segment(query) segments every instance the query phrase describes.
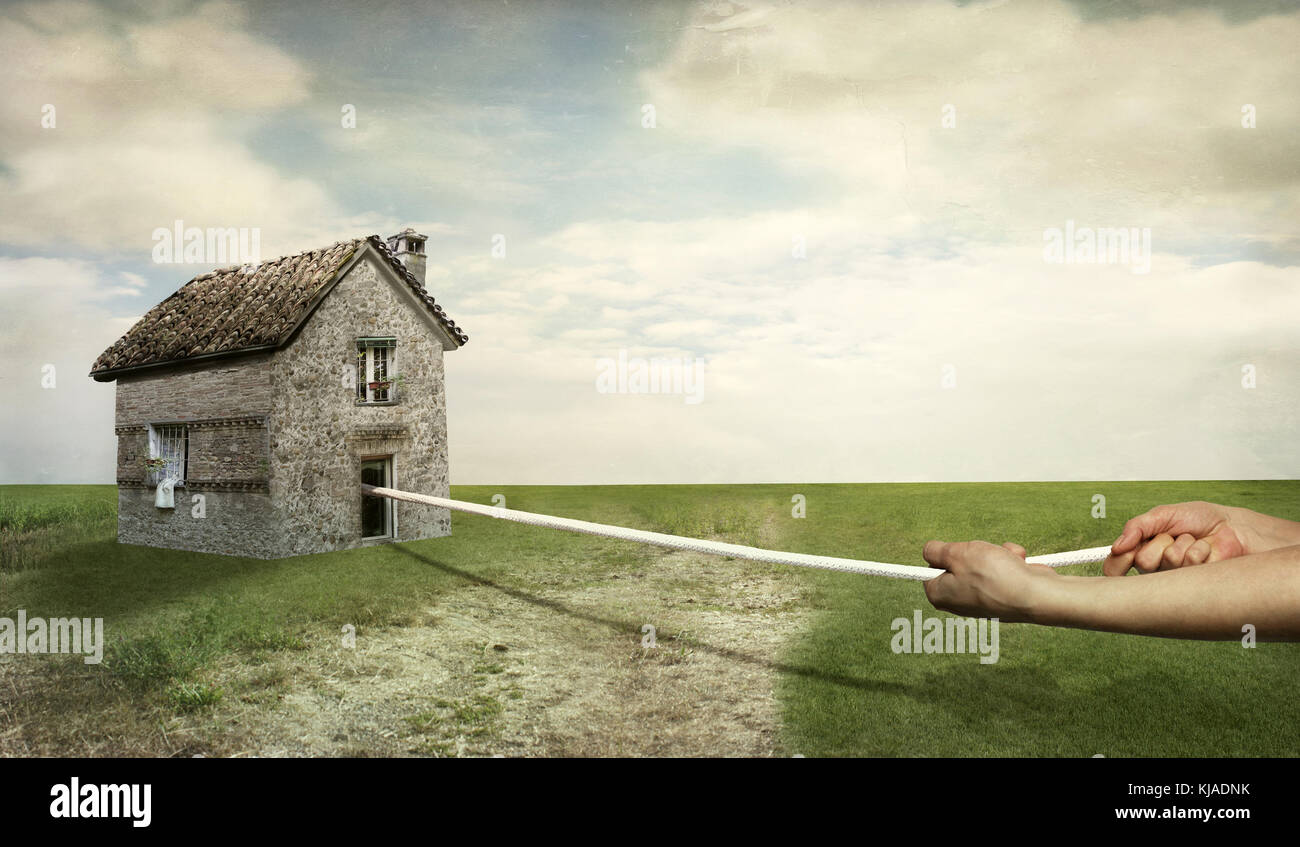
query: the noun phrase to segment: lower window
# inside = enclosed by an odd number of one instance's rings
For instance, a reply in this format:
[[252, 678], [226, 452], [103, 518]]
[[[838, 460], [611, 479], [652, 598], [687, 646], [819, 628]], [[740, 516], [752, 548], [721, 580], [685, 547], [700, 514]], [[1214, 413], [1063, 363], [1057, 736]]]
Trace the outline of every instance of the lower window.
[[180, 484], [184, 483], [187, 473], [188, 451], [188, 435], [187, 426], [183, 424], [152, 424], [148, 426], [149, 442], [149, 461], [148, 468], [152, 477], [152, 484], [158, 484], [170, 478]]

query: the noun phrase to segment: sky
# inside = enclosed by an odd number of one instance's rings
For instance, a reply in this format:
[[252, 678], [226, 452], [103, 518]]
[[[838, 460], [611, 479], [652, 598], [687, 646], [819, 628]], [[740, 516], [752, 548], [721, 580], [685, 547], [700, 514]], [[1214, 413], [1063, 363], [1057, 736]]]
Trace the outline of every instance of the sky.
[[[113, 386], [86, 377], [95, 358], [159, 300], [210, 267], [154, 262], [154, 230], [174, 226], [258, 228], [263, 259], [411, 226], [429, 235], [427, 287], [471, 340], [446, 356], [451, 475], [453, 484], [688, 483], [1297, 478], [1300, 464], [1300, 9], [1285, 2], [1122, 2], [410, 3], [57, 2], [0, 6], [0, 43], [6, 44], [0, 128], [0, 484], [114, 481]], [[650, 394], [636, 375], [652, 364], [671, 390]], [[1087, 245], [1122, 232], [1129, 243], [1095, 252]]]

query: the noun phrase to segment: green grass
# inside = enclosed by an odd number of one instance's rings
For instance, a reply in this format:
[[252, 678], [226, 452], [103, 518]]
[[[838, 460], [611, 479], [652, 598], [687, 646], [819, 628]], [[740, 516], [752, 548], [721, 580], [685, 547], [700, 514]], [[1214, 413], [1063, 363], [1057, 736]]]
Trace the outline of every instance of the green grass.
[[[999, 662], [981, 666], [976, 655], [894, 655], [889, 645], [893, 618], [936, 614], [917, 583], [815, 574], [817, 619], [808, 637], [793, 650], [781, 687], [788, 745], [804, 755], [933, 756], [1296, 756], [1300, 748], [1294, 728], [1298, 716], [1296, 670], [1300, 665], [1300, 645], [1184, 642], [1022, 625], [1001, 625]], [[793, 548], [921, 565], [919, 550], [927, 539], [1016, 541], [1035, 553], [1109, 544], [1129, 517], [1161, 503], [1206, 499], [1300, 520], [1300, 481], [1250, 482], [1086, 483], [824, 486], [800, 486], [808, 501], [808, 519], [793, 522], [787, 538]], [[1091, 518], [1091, 497], [1099, 492], [1107, 497], [1107, 518]], [[1068, 569], [1076, 573], [1099, 573], [1096, 565]]]
[[27, 485], [23, 486], [0, 486], [0, 572], [23, 570], [56, 550], [82, 541], [103, 537], [116, 531], [117, 498], [115, 487], [86, 485]]
[[216, 705], [223, 699], [224, 690], [211, 683], [206, 684], [196, 683], [180, 683], [168, 690], [168, 698], [172, 708], [179, 712], [195, 712]]
[[[103, 617], [107, 647], [102, 665], [85, 667], [76, 659], [66, 660], [58, 684], [89, 683], [75, 696], [101, 699], [117, 693], [139, 702], [141, 709], [160, 707], [185, 712], [210, 704], [199, 695], [205, 672], [227, 657], [254, 664], [269, 652], [303, 649], [315, 639], [339, 639], [342, 626], [351, 624], [359, 637], [369, 628], [415, 624], [449, 590], [475, 580], [528, 572], [558, 560], [572, 560], [571, 574], [593, 576], [642, 565], [651, 553], [635, 545], [555, 533], [483, 519], [459, 520], [453, 537], [409, 544], [375, 546], [340, 552], [268, 561], [117, 544], [115, 517], [78, 528], [69, 525], [115, 501], [113, 486], [0, 486], [8, 513], [31, 525], [34, 515], [64, 515], [42, 518], [53, 542], [46, 548], [23, 548], [24, 567], [0, 572], [0, 616], [12, 618], [22, 608], [32, 617]], [[559, 508], [576, 510], [605, 521], [629, 515], [619, 504], [600, 505], [588, 494], [575, 500], [572, 488], [553, 491]], [[542, 508], [548, 494], [531, 489], [511, 496], [513, 506]], [[457, 494], [486, 503], [501, 488], [458, 490]], [[480, 672], [494, 675], [502, 670], [485, 661]], [[70, 686], [62, 696], [75, 700]]]
[[[1295, 726], [1300, 645], [1263, 644], [1251, 651], [1233, 643], [1183, 642], [1014, 625], [1000, 627], [1000, 661], [982, 666], [975, 655], [897, 655], [890, 648], [892, 619], [934, 612], [917, 583], [800, 571], [811, 623], [778, 667], [786, 749], [807, 755], [1042, 756], [1300, 755]], [[76, 694], [86, 727], [94, 727], [101, 690], [133, 708], [192, 713], [222, 702], [223, 692], [208, 681], [208, 672], [227, 659], [257, 664], [273, 652], [289, 656], [319, 639], [337, 639], [344, 624], [365, 628], [412, 624], [468, 580], [493, 579], [526, 586], [529, 576], [561, 561], [573, 585], [647, 567], [659, 553], [630, 544], [458, 515], [450, 538], [266, 562], [116, 544], [112, 486], [0, 486], [0, 523], [6, 566], [0, 570], [0, 615], [103, 617], [109, 646], [101, 667], [69, 662], [57, 685], [90, 679]], [[1256, 482], [536, 487], [458, 486], [452, 496], [488, 504], [500, 492], [512, 508], [799, 551], [918, 564], [926, 539], [1017, 541], [1034, 553], [1110, 543], [1126, 518], [1159, 503], [1205, 498], [1300, 520], [1300, 482]], [[487, 731], [502, 703], [473, 700], [447, 702], [410, 720], [419, 732], [441, 722]], [[491, 676], [503, 670], [488, 654], [471, 672]], [[1106, 495], [1108, 517], [1093, 519], [1091, 497]], [[807, 518], [791, 517], [793, 494], [807, 497]], [[689, 632], [668, 646], [688, 650]]]

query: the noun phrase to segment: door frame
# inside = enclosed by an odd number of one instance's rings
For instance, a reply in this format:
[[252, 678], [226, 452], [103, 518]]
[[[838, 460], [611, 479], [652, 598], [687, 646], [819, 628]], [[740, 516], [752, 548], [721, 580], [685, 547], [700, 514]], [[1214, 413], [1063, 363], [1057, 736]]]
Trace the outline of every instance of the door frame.
[[[392, 541], [397, 538], [397, 514], [394, 501], [389, 498], [379, 498], [384, 505], [384, 511], [387, 534], [372, 536], [364, 536], [365, 528], [363, 522], [361, 541], [366, 542], [379, 542]], [[385, 484], [380, 487], [396, 488], [394, 455], [390, 454], [379, 455], [360, 456], [360, 469], [363, 473], [367, 464], [379, 462], [383, 462]], [[363, 495], [364, 499], [370, 495]]]

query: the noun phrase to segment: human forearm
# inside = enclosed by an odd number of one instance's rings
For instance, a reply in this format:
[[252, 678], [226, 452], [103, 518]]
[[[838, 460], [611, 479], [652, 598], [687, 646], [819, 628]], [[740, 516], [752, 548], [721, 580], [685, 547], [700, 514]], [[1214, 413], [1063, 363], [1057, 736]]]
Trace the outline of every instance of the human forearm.
[[1243, 532], [1247, 553], [1255, 553], [1266, 552], [1282, 548], [1300, 545], [1300, 522], [1292, 521], [1264, 514], [1240, 507], [1229, 507], [1229, 511], [1233, 514], [1234, 524], [1248, 528]]
[[1211, 640], [1240, 639], [1244, 625], [1253, 625], [1259, 641], [1300, 641], [1300, 544], [1209, 564], [1120, 578], [1066, 577], [1039, 579], [1030, 616], [1036, 623], [1144, 635]]

